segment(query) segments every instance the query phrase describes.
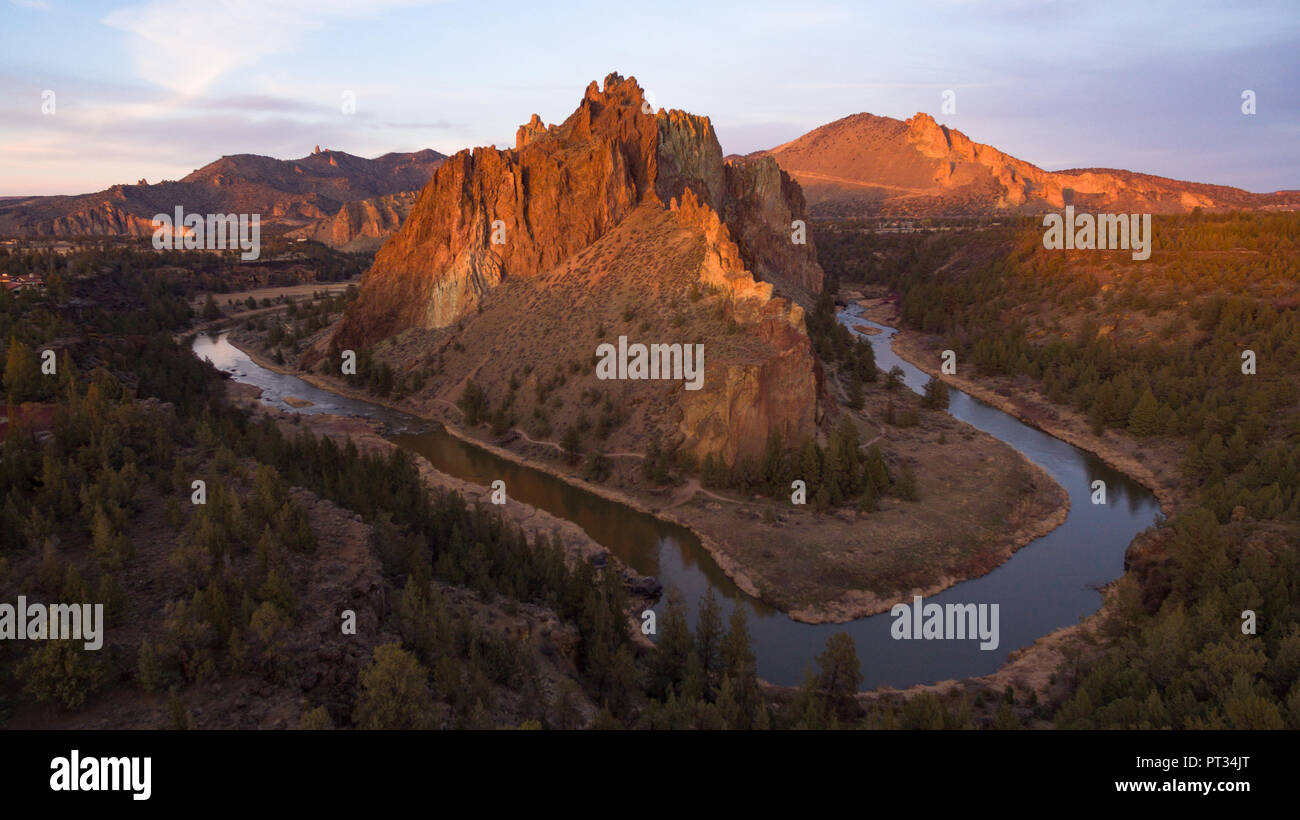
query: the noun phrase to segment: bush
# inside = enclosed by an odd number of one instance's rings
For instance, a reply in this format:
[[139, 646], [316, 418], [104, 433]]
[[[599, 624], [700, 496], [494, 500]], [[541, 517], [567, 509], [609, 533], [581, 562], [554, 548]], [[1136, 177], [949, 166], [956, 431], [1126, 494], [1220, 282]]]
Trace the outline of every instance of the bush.
[[899, 477], [895, 480], [894, 492], [900, 499], [908, 501], [919, 501], [920, 495], [917, 480], [913, 469], [910, 464], [904, 463], [901, 468]]
[[932, 376], [924, 387], [923, 406], [929, 409], [943, 410], [949, 406], [949, 389], [946, 383]]
[[376, 647], [373, 654], [373, 663], [360, 673], [360, 693], [353, 717], [358, 729], [428, 729], [434, 705], [427, 683], [428, 673], [415, 657], [394, 642]]
[[103, 667], [90, 651], [85, 649], [79, 640], [58, 640], [47, 642], [29, 651], [17, 668], [17, 677], [24, 683], [24, 692], [39, 702], [55, 702], [68, 709], [75, 709], [83, 704], [88, 697], [102, 685], [105, 676]]

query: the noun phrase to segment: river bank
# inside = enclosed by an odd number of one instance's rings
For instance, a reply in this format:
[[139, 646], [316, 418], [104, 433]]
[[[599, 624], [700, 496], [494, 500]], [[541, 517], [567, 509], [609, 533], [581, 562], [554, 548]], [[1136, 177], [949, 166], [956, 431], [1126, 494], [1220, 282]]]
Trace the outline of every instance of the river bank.
[[[936, 595], [927, 588], [939, 575], [903, 588], [924, 590], [926, 599], [1002, 602], [1002, 649], [988, 653], [959, 641], [920, 645], [890, 639], [892, 617], [886, 612], [841, 623], [803, 611], [799, 621], [787, 615], [801, 606], [772, 607], [761, 576], [755, 576], [744, 562], [729, 563], [730, 550], [711, 535], [720, 526], [728, 545], [745, 533], [733, 522], [749, 521], [772, 535], [774, 560], [787, 565], [801, 563], [801, 553], [783, 548], [786, 543], [817, 550], [819, 540], [792, 515], [791, 506], [768, 499], [733, 499], [668, 488], [631, 494], [622, 486], [597, 486], [567, 472], [542, 442], [484, 440], [461, 427], [455, 406], [437, 401], [428, 415], [404, 402], [378, 400], [318, 374], [300, 374], [243, 349], [257, 344], [254, 334], [237, 348], [232, 340], [195, 340], [196, 354], [216, 356], [241, 379], [266, 387], [268, 399], [288, 413], [284, 400], [292, 394], [316, 402], [302, 416], [330, 413], [382, 419], [397, 445], [430, 458], [438, 470], [450, 470], [479, 489], [504, 477], [511, 495], [578, 526], [613, 557], [681, 592], [692, 624], [705, 591], [712, 589], [726, 614], [740, 606], [747, 610], [761, 676], [774, 687], [794, 686], [830, 636], [843, 630], [853, 638], [863, 662], [863, 690], [889, 687], [903, 692], [912, 686], [995, 675], [1013, 651], [1017, 671], [1032, 665], [1046, 672], [1055, 662], [1035, 644], [1054, 632], [1096, 612], [1100, 601], [1096, 590], [1122, 573], [1123, 553], [1133, 535], [1146, 527], [1157, 505], [1149, 494], [1080, 450], [1026, 426], [991, 406], [971, 420], [966, 396], [954, 397], [957, 414], [924, 409], [920, 426], [880, 426], [872, 414], [868, 440], [881, 433], [949, 440], [934, 451], [949, 462], [972, 449], [966, 437], [986, 428], [1023, 470], [1026, 464], [1048, 471], [1051, 486], [1087, 487], [1081, 475], [1099, 470], [1125, 502], [1097, 508], [1078, 496], [1065, 524], [1035, 540], [1030, 530], [1016, 540], [1034, 539], [995, 569]], [[849, 530], [865, 530], [854, 512], [817, 516]], [[887, 359], [901, 362], [886, 342], [894, 330], [872, 336]], [[919, 389], [927, 376], [904, 362], [909, 388]], [[449, 424], [423, 428], [416, 419], [441, 413]], [[908, 389], [892, 394], [894, 401], [920, 402]], [[1006, 495], [1009, 485], [994, 485], [979, 497]], [[615, 469], [635, 472], [640, 466], [630, 458]], [[1000, 518], [996, 530], [1004, 535], [1011, 530]], [[865, 542], [858, 549], [878, 549], [883, 545]], [[887, 504], [912, 504], [887, 496]], [[934, 480], [944, 483], [952, 477], [939, 474]], [[953, 468], [959, 479], [969, 471]]]
[[[301, 379], [323, 390], [440, 423], [447, 434], [500, 458], [549, 475], [571, 486], [690, 531], [721, 571], [743, 592], [805, 624], [839, 624], [886, 612], [898, 601], [936, 594], [995, 569], [1021, 548], [1060, 526], [1069, 514], [1069, 496], [1048, 474], [1018, 451], [944, 413], [926, 412], [919, 428], [889, 432], [910, 455], [921, 477], [923, 502], [905, 502], [882, 498], [879, 511], [867, 514], [845, 509], [829, 514], [763, 499], [734, 499], [734, 505], [723, 505], [700, 494], [683, 504], [668, 490], [633, 489], [594, 483], [549, 460], [530, 457], [460, 426], [452, 412], [374, 397], [345, 383], [341, 377], [293, 371], [258, 354], [250, 340], [228, 339], [259, 366]], [[905, 400], [876, 384], [868, 392], [875, 404]], [[989, 486], [1020, 488], [1014, 492], [988, 494]]]
[[[256, 364], [273, 372], [296, 377], [314, 386], [346, 397], [379, 405], [439, 424], [451, 436], [514, 463], [546, 474], [577, 488], [690, 531], [710, 555], [721, 570], [747, 595], [763, 601], [762, 593], [743, 568], [712, 538], [696, 529], [688, 519], [667, 510], [668, 500], [661, 506], [610, 487], [595, 484], [544, 461], [528, 457], [475, 435], [448, 420], [445, 414], [436, 417], [422, 412], [410, 402], [393, 402], [346, 385], [341, 378], [327, 377], [317, 373], [295, 371], [270, 360], [247, 343], [228, 336], [228, 341]], [[475, 496], [485, 493], [487, 488], [438, 473], [469, 488]], [[610, 551], [583, 533], [583, 537], [600, 551], [608, 555]], [[538, 510], [543, 515], [559, 521], [564, 521]], [[381, 438], [390, 447], [397, 446]], [[420, 458], [421, 464], [428, 464], [426, 459]], [[570, 522], [564, 522], [583, 532]]]
[[304, 427], [317, 437], [328, 438], [342, 449], [350, 440], [360, 453], [387, 457], [398, 451], [405, 451], [413, 460], [423, 483], [430, 492], [451, 492], [460, 495], [469, 506], [488, 505], [510, 525], [517, 527], [533, 542], [541, 535], [561, 549], [568, 564], [572, 566], [582, 563], [602, 563], [623, 577], [629, 588], [631, 606], [629, 613], [633, 638], [644, 649], [653, 647], [652, 642], [638, 630], [641, 612], [652, 607], [658, 596], [647, 591], [653, 587], [653, 579], [644, 578], [620, 561], [576, 524], [507, 495], [503, 503], [494, 503], [491, 489], [440, 471], [424, 457], [400, 446], [384, 436], [380, 430], [381, 424], [375, 420], [324, 413], [305, 414], [282, 410], [260, 402], [261, 389], [233, 380], [227, 384], [228, 397], [235, 403], [246, 407], [257, 416], [270, 417], [287, 437]]
[[[914, 366], [989, 405], [1052, 436], [1093, 454], [1114, 468], [1130, 476], [1152, 492], [1160, 502], [1166, 516], [1172, 516], [1188, 500], [1188, 491], [1173, 478], [1178, 474], [1178, 453], [1157, 444], [1145, 444], [1113, 430], [1106, 431], [1100, 436], [1093, 433], [1087, 419], [1077, 411], [1052, 403], [1034, 387], [1022, 385], [1011, 386], [1011, 380], [990, 378], [977, 381], [964, 375], [940, 373], [939, 350], [934, 337], [914, 331], [899, 329], [891, 341], [891, 346], [900, 357]], [[897, 327], [899, 318], [893, 302], [885, 299], [864, 299], [855, 303], [864, 309], [862, 316], [878, 323]]]
[[[826, 513], [763, 497], [738, 505], [724, 505], [697, 496], [692, 502], [674, 510], [674, 517], [699, 534], [720, 564], [732, 564], [763, 600], [805, 624], [842, 624], [889, 611], [894, 604], [919, 596], [930, 597], [998, 568], [1018, 550], [1063, 525], [1070, 511], [1070, 496], [1049, 474], [1011, 447], [943, 413], [925, 410], [918, 428], [888, 429], [885, 447], [900, 450], [915, 466], [921, 500], [906, 501], [886, 495], [872, 512], [846, 506]], [[878, 395], [874, 401], [883, 406], [886, 400]]]
[[[258, 399], [259, 389], [233, 380], [228, 385], [228, 394], [235, 403], [243, 405], [258, 415], [268, 416], [281, 426], [284, 432], [291, 435], [295, 428], [305, 427], [319, 437], [329, 438], [341, 447], [350, 439], [361, 453], [388, 456], [402, 448], [383, 436], [377, 421], [325, 413], [299, 414], [268, 406]], [[507, 521], [520, 527], [532, 537], [542, 534], [558, 540], [570, 561], [586, 561], [608, 552], [573, 523], [507, 496], [505, 504], [494, 505]], [[415, 453], [411, 453], [423, 481], [431, 490], [455, 492], [463, 496], [471, 506], [477, 503], [490, 504], [491, 489], [458, 478], [438, 470], [426, 459]]]

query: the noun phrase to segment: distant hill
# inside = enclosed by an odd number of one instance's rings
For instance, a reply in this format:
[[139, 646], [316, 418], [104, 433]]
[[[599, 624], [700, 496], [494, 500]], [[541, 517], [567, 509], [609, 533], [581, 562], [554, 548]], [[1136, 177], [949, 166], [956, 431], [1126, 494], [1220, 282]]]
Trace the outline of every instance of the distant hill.
[[[153, 235], [152, 218], [157, 213], [172, 213], [178, 205], [188, 213], [260, 213], [263, 230], [275, 233], [299, 229], [306, 235], [325, 237], [341, 247], [362, 236], [382, 237], [394, 229], [410, 205], [398, 196], [419, 190], [427, 183], [446, 156], [430, 149], [409, 153], [391, 153], [372, 159], [320, 148], [295, 161], [248, 154], [224, 156], [177, 181], [115, 185], [101, 192], [71, 196], [43, 196], [0, 200], [0, 235], [21, 237], [126, 236], [147, 237]], [[352, 208], [355, 218], [337, 225], [335, 219], [347, 204], [372, 202], [371, 206]]]
[[396, 231], [408, 215], [418, 196], [418, 190], [414, 190], [347, 202], [333, 215], [288, 232], [289, 237], [311, 239], [341, 250], [372, 250], [379, 247], [387, 237]]
[[953, 216], [1003, 212], [1039, 212], [1071, 205], [1098, 211], [1177, 213], [1200, 207], [1207, 210], [1294, 210], [1300, 207], [1300, 190], [1258, 194], [1231, 187], [1181, 181], [1123, 170], [1092, 168], [1050, 172], [986, 145], [975, 143], [959, 131], [938, 124], [929, 114], [919, 113], [905, 121], [864, 113], [842, 118], [756, 156], [769, 155], [801, 184], [811, 215], [826, 217], [871, 216]]

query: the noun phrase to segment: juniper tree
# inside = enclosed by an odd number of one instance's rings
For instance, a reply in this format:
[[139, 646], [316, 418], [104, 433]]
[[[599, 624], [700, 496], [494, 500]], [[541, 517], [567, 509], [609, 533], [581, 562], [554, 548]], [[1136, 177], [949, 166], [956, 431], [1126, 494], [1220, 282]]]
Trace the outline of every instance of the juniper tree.
[[860, 665], [853, 640], [846, 632], [840, 632], [828, 639], [825, 650], [816, 658], [821, 672], [816, 679], [817, 690], [840, 718], [855, 718], [858, 713], [856, 695], [862, 680]]
[[355, 726], [362, 729], [421, 729], [429, 727], [433, 710], [433, 701], [427, 685], [428, 673], [413, 655], [394, 642], [377, 646], [373, 653], [373, 663], [361, 672], [359, 680], [360, 690], [354, 715]]

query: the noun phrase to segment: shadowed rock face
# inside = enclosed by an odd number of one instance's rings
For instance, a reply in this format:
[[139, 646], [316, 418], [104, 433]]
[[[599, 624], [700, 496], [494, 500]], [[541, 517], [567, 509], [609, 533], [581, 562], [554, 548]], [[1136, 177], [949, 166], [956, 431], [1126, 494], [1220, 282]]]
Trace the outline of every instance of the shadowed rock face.
[[[692, 261], [698, 282], [728, 294], [727, 319], [760, 342], [758, 354], [708, 362], [704, 390], [676, 393], [681, 411], [677, 432], [688, 451], [720, 454], [727, 460], [761, 450], [771, 429], [796, 438], [814, 433], [821, 402], [820, 372], [805, 330], [802, 307], [823, 287], [813, 245], [792, 242], [793, 223], [805, 217], [800, 187], [770, 159], [725, 161], [709, 119], [679, 111], [651, 112], [635, 79], [610, 74], [602, 88], [592, 82], [575, 112], [561, 124], [546, 127], [536, 115], [518, 131], [515, 150], [479, 148], [449, 157], [421, 193], [402, 229], [383, 246], [362, 283], [361, 294], [332, 337], [334, 349], [364, 346], [411, 328], [427, 330], [474, 322], [476, 309], [488, 293], [508, 277], [544, 280], [569, 260], [615, 230], [640, 208], [671, 212], [679, 225], [704, 239], [704, 261]], [[580, 269], [565, 268], [563, 276], [597, 278], [625, 268], [628, 255], [669, 253], [631, 230], [620, 237], [619, 265], [609, 258]], [[566, 338], [566, 328], [557, 327], [552, 342], [588, 359], [597, 341], [584, 337]]]
[[814, 216], [919, 216], [966, 215], [1001, 212], [1036, 214], [1070, 205], [1096, 211], [1180, 213], [1195, 209], [1294, 209], [1300, 206], [1300, 191], [1255, 194], [1229, 187], [1181, 181], [1115, 169], [1078, 169], [1050, 172], [968, 138], [961, 132], [939, 124], [929, 114], [919, 113], [905, 121], [862, 113], [831, 122], [791, 142], [752, 156], [771, 156], [800, 183]]
[[779, 291], [804, 304], [811, 304], [810, 298], [822, 290], [823, 272], [817, 263], [811, 236], [804, 245], [792, 242], [795, 221], [806, 221], [804, 196], [799, 186], [770, 157], [756, 159], [734, 160], [725, 165], [727, 198], [724, 207], [724, 218], [735, 234], [745, 262], [758, 278], [776, 283]]
[[725, 162], [710, 119], [675, 110], [659, 114], [658, 172], [655, 188], [659, 200], [668, 204], [690, 187], [701, 202], [720, 215], [738, 244], [744, 264], [757, 278], [775, 285], [777, 293], [805, 304], [822, 289], [822, 274], [811, 239], [802, 244], [793, 243], [794, 221], [804, 219], [804, 200], [798, 185], [770, 158], [740, 158]]

